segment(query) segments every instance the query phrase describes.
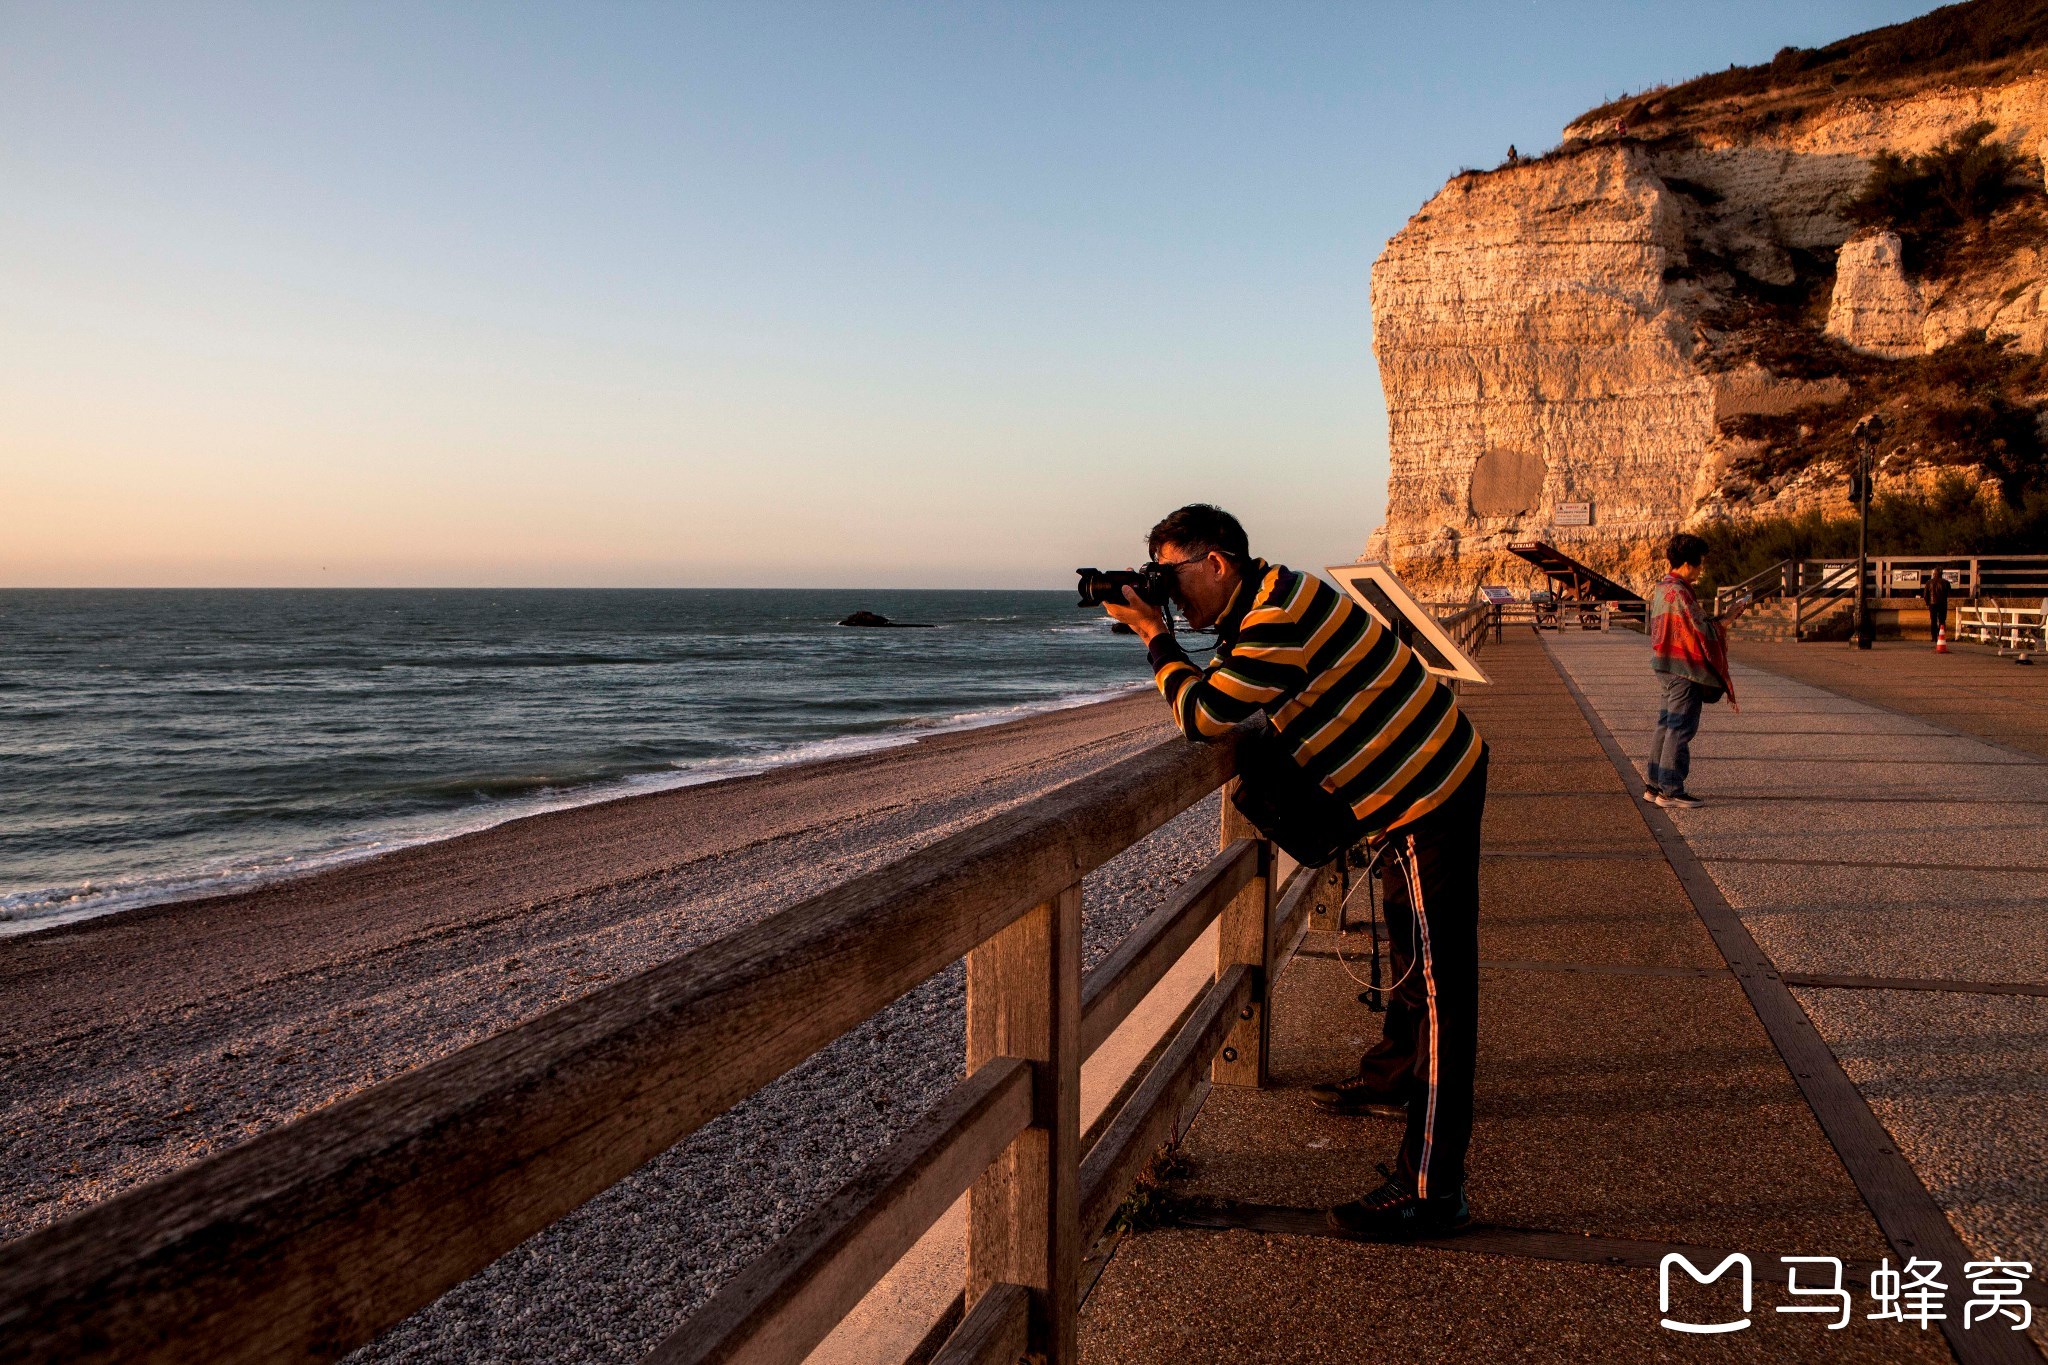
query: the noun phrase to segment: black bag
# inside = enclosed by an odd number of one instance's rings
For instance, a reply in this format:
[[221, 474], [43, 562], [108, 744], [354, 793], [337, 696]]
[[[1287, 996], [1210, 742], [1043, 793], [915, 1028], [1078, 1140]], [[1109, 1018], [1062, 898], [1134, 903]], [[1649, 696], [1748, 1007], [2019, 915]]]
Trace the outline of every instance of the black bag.
[[1270, 729], [1260, 729], [1243, 738], [1237, 751], [1239, 780], [1231, 799], [1238, 811], [1269, 839], [1304, 867], [1317, 867], [1328, 863], [1363, 838], [1363, 826], [1345, 804], [1304, 773]]
[[1694, 683], [1694, 687], [1699, 700], [1703, 704], [1714, 704], [1720, 702], [1726, 693], [1722, 687]]

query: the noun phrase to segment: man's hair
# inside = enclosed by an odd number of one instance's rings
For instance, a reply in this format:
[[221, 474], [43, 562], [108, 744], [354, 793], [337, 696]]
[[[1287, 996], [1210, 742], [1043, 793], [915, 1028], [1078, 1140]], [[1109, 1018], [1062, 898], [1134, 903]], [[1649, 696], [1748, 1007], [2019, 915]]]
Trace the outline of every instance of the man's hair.
[[1668, 565], [1674, 568], [1683, 565], [1696, 565], [1702, 563], [1708, 549], [1707, 543], [1699, 536], [1683, 532], [1672, 535], [1666, 546], [1666, 556]]
[[1148, 553], [1155, 561], [1163, 545], [1172, 544], [1203, 555], [1218, 550], [1235, 561], [1242, 562], [1250, 558], [1247, 536], [1241, 525], [1232, 515], [1213, 505], [1198, 503], [1184, 506], [1171, 513], [1152, 528], [1148, 538]]

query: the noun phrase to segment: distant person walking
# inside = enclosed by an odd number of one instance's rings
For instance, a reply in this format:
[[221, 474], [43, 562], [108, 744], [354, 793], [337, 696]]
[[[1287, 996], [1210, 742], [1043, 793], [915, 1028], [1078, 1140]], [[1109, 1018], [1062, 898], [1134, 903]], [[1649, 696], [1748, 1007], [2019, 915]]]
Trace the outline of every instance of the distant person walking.
[[1691, 740], [1697, 732], [1702, 706], [1727, 696], [1733, 706], [1733, 693], [1720, 623], [1702, 611], [1693, 589], [1701, 575], [1707, 546], [1701, 538], [1683, 532], [1673, 535], [1665, 547], [1669, 571], [1653, 590], [1649, 613], [1654, 669], [1663, 679], [1663, 699], [1649, 758], [1644, 800], [1663, 807], [1690, 808], [1703, 804], [1687, 790]]
[[1928, 571], [1923, 593], [1929, 606], [1930, 624], [1930, 640], [1939, 642], [1947, 616], [1950, 587], [1944, 571], [1937, 567]]

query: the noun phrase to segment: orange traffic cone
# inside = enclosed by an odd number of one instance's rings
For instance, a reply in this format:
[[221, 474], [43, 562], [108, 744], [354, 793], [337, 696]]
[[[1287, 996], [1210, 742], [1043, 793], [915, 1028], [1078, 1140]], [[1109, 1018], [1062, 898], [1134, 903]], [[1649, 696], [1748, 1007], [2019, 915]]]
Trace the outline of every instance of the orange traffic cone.
[[1938, 633], [1934, 648], [1934, 652], [1938, 654], [1946, 654], [1950, 652], [1945, 633], [1945, 625], [1938, 627]]

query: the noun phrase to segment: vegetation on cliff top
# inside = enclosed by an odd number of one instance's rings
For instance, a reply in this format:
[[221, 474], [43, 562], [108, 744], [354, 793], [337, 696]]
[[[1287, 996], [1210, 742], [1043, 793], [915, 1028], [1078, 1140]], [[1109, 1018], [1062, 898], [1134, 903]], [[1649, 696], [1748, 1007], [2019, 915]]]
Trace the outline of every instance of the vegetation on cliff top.
[[1857, 457], [1853, 426], [1867, 413], [1876, 412], [1886, 424], [1881, 452], [1896, 465], [1982, 468], [2010, 505], [2020, 505], [2031, 490], [2048, 486], [2048, 453], [2036, 420], [2036, 405], [2048, 382], [2048, 360], [1973, 333], [1923, 357], [1892, 361], [1875, 360], [1836, 346], [1841, 362], [1832, 372], [1847, 380], [1851, 389], [1846, 401], [1774, 416], [1746, 415], [1722, 420], [1723, 435], [1761, 444], [1755, 452], [1735, 462], [1730, 473], [1753, 485], [1769, 485], [1814, 466], [1839, 471], [1845, 479]]
[[[2048, 486], [2048, 448], [2038, 420], [2048, 387], [2048, 361], [1974, 331], [1923, 357], [1889, 360], [1858, 352], [1825, 335], [1833, 263], [1794, 252], [1795, 280], [1791, 285], [1769, 286], [1711, 261], [1733, 284], [1721, 306], [1706, 315], [1701, 358], [1710, 368], [1726, 370], [1749, 363], [1793, 379], [1840, 378], [1848, 387], [1841, 401], [1785, 414], [1735, 416], [1719, 423], [1721, 434], [1756, 445], [1733, 465], [1727, 490], [1739, 496], [1759, 488], [1768, 491], [1815, 465], [1845, 474], [1858, 457], [1851, 431], [1864, 414], [1876, 412], [1886, 421], [1885, 453], [1891, 465], [1974, 468], [1993, 481], [2009, 505], [2019, 506], [2031, 490]], [[1879, 153], [1863, 188], [1847, 207], [1851, 221], [1897, 231], [1906, 247], [1908, 267], [1928, 280], [1996, 271], [2022, 249], [2048, 241], [2048, 198], [2035, 183], [2017, 178], [2021, 167], [2007, 146], [1987, 141], [1993, 125], [1979, 122], [1922, 156]]]
[[1850, 96], [1883, 98], [1939, 80], [1958, 85], [1996, 83], [2032, 66], [2048, 43], [2048, 7], [2035, 0], [1968, 0], [1904, 22], [1849, 37], [1817, 49], [1784, 48], [1770, 62], [1707, 74], [1683, 83], [1625, 97], [1593, 109], [1576, 121], [1578, 125], [1621, 123], [1640, 135], [1713, 130], [1740, 136], [1795, 122], [1810, 112]]
[[2019, 181], [2019, 161], [2006, 144], [1984, 141], [1995, 130], [1991, 122], [1977, 122], [1923, 155], [1901, 156], [1888, 150], [1876, 153], [1865, 185], [1844, 209], [1852, 222], [1896, 231], [1905, 247], [1905, 266], [1916, 275], [1941, 275], [1951, 248], [1967, 235], [1981, 235], [1999, 209], [2026, 192]]

